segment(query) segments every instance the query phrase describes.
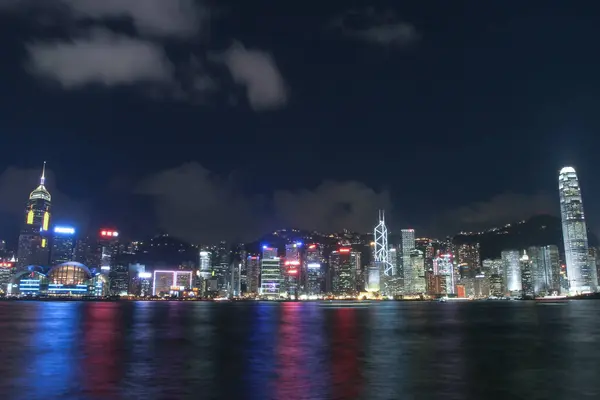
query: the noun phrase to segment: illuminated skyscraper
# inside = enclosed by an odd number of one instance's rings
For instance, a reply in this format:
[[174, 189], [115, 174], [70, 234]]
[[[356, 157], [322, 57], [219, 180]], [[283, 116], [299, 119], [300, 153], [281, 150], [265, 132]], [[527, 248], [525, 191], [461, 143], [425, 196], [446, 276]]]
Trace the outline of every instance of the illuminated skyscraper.
[[56, 226], [53, 230], [51, 254], [51, 264], [52, 266], [67, 262], [74, 260], [75, 230], [73, 227], [60, 226]]
[[503, 261], [504, 275], [504, 283], [505, 289], [513, 294], [521, 293], [522, 287], [521, 275], [520, 266], [520, 256], [518, 250], [506, 250], [501, 252], [501, 257]]
[[250, 294], [259, 294], [260, 274], [260, 256], [248, 256], [246, 261], [247, 277], [247, 292]]
[[460, 267], [461, 278], [474, 278], [480, 271], [481, 266], [480, 261], [480, 247], [479, 243], [474, 243], [470, 244], [463, 244], [457, 247], [456, 256], [457, 254], [457, 261]]
[[526, 250], [531, 262], [532, 279], [535, 294], [542, 295], [548, 293], [556, 293], [560, 292], [560, 269], [558, 247], [553, 245], [538, 247], [531, 247]]
[[384, 210], [379, 210], [379, 222], [374, 231], [374, 260], [380, 272], [380, 275], [391, 276], [395, 275], [395, 266], [390, 261], [389, 256], [388, 233], [384, 218]]
[[404, 289], [411, 287], [412, 283], [411, 280], [413, 275], [411, 268], [411, 253], [415, 248], [415, 233], [413, 229], [402, 229], [401, 232], [401, 248], [400, 246], [401, 263], [403, 271], [404, 283], [403, 281]]
[[410, 286], [404, 289], [407, 293], [420, 294], [426, 291], [425, 271], [424, 264], [424, 257], [423, 252], [417, 249], [413, 249], [410, 254], [411, 271]]
[[452, 254], [446, 253], [447, 254], [442, 254], [437, 257], [433, 259], [433, 276], [440, 276], [440, 286], [441, 290], [437, 293], [448, 294], [456, 294], [456, 279], [454, 275], [454, 264], [452, 258]]
[[200, 277], [205, 280], [211, 279], [210, 278], [212, 274], [211, 267], [211, 253], [203, 250], [199, 252], [199, 269]]
[[31, 265], [47, 265], [49, 261], [49, 253], [48, 232], [50, 221], [51, 195], [45, 187], [45, 161], [44, 164], [39, 186], [30, 193], [25, 212], [25, 224], [19, 237], [18, 250], [18, 259], [17, 268], [22, 268]]
[[263, 253], [261, 261], [261, 273], [260, 282], [261, 280], [260, 294], [267, 297], [276, 298], [280, 298], [281, 270], [281, 261], [279, 257], [277, 257], [277, 248], [263, 246]]
[[523, 296], [528, 297], [532, 297], [535, 295], [534, 290], [534, 285], [532, 261], [525, 250], [519, 261], [519, 263], [521, 274], [521, 280], [522, 292]]
[[581, 191], [575, 169], [571, 167], [565, 167], [560, 170], [559, 177], [559, 189], [562, 225], [569, 290], [572, 293], [583, 293], [596, 291], [597, 287], [597, 280], [596, 269], [589, 263], [588, 256], [588, 240]]
[[322, 288], [324, 284], [324, 274], [323, 267], [324, 263], [323, 256], [323, 251], [321, 246], [317, 244], [311, 244], [307, 246], [306, 255], [304, 262], [304, 267], [306, 279], [305, 282], [305, 293], [310, 296], [313, 296], [322, 294]]
[[333, 251], [330, 256], [330, 268], [332, 272], [332, 290], [335, 295], [355, 295], [357, 291], [357, 287], [356, 283], [357, 277], [357, 272], [360, 268], [360, 252], [354, 251], [350, 248], [340, 248], [340, 249]]

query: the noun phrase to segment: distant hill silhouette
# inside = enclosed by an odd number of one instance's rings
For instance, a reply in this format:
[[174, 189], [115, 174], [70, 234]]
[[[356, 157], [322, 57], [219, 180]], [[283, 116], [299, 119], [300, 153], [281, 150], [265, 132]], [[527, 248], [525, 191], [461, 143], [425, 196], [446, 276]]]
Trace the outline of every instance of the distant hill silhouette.
[[[559, 217], [547, 215], [539, 215], [533, 217], [526, 221], [512, 224], [493, 230], [488, 231], [480, 234], [468, 235], [458, 235], [453, 238], [454, 244], [476, 243], [480, 243], [481, 259], [492, 258], [499, 258], [502, 250], [511, 249], [524, 249], [530, 246], [557, 245], [561, 253], [564, 253], [564, 247], [561, 221]], [[598, 240], [594, 234], [588, 232], [588, 237], [590, 246], [598, 246]]]

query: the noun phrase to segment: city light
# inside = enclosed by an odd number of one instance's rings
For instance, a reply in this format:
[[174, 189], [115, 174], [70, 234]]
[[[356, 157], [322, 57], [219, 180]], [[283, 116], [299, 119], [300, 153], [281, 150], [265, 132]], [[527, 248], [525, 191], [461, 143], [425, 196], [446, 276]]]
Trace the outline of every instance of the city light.
[[116, 231], [104, 230], [103, 229], [100, 233], [101, 236], [106, 237], [118, 237], [119, 235], [120, 234]]
[[308, 269], [320, 269], [321, 265], [318, 263], [309, 263], [307, 266]]
[[316, 244], [312, 244], [307, 248], [311, 249], [315, 249], [317, 247]]
[[298, 271], [297, 269], [292, 269], [288, 270], [288, 273], [291, 275], [295, 275], [299, 272]]
[[138, 277], [143, 279], [147, 279], [152, 278], [152, 273], [148, 272], [140, 272], [139, 274], [138, 272]]
[[338, 250], [340, 251], [338, 252], [343, 253], [348, 253], [352, 250], [347, 248], [343, 248]]
[[300, 262], [298, 261], [285, 261], [284, 265], [289, 266], [296, 266], [300, 265]]
[[71, 235], [75, 234], [75, 230], [73, 227], [63, 226], [56, 226], [54, 229], [54, 233], [65, 234]]

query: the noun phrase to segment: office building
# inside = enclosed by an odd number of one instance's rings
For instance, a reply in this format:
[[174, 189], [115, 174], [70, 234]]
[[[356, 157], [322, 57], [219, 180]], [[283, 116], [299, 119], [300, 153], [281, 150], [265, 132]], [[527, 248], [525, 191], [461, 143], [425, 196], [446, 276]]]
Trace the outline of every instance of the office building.
[[521, 274], [521, 280], [522, 296], [527, 298], [531, 298], [535, 297], [534, 286], [532, 261], [525, 250], [519, 261], [519, 265]]
[[261, 262], [260, 295], [268, 298], [277, 299], [280, 297], [281, 276], [281, 261], [277, 254], [277, 248], [266, 246], [263, 246], [263, 252]]
[[305, 287], [305, 293], [309, 296], [318, 296], [323, 293], [324, 285], [324, 276], [325, 278], [324, 269], [325, 261], [323, 257], [323, 247], [317, 244], [309, 244], [306, 249], [306, 253], [304, 261], [304, 269], [306, 278]]
[[481, 268], [480, 259], [480, 247], [479, 243], [474, 243], [470, 244], [464, 244], [457, 246], [456, 253], [456, 260], [460, 268], [461, 278], [474, 278], [475, 275], [479, 274]]
[[442, 291], [436, 294], [456, 294], [455, 286], [457, 282], [456, 281], [454, 269], [453, 258], [452, 253], [444, 253], [446, 254], [441, 254], [433, 260], [433, 276], [440, 276], [440, 287]]
[[49, 238], [48, 231], [50, 224], [51, 196], [45, 186], [45, 162], [44, 165], [39, 186], [31, 192], [25, 210], [25, 222], [19, 237], [17, 256], [17, 269], [22, 269], [30, 265], [36, 265], [47, 266], [49, 262]]
[[358, 293], [357, 286], [357, 272], [360, 268], [360, 252], [355, 251], [350, 248], [340, 248], [331, 252], [329, 261], [332, 277], [332, 291], [335, 296], [354, 296]]
[[424, 259], [424, 255], [422, 251], [417, 249], [412, 249], [410, 256], [410, 272], [411, 270], [410, 285], [406, 289], [406, 293], [421, 294], [426, 292], [425, 268]]
[[559, 177], [559, 186], [560, 204], [567, 273], [570, 294], [595, 292], [597, 288], [597, 273], [595, 268], [589, 263], [588, 256], [588, 239], [581, 190], [575, 169], [571, 167], [565, 167], [560, 170]]
[[402, 269], [403, 277], [403, 281], [404, 291], [406, 292], [408, 289], [413, 287], [411, 280], [413, 275], [414, 275], [411, 269], [411, 253], [415, 248], [415, 234], [414, 229], [401, 229], [401, 236], [400, 257]]
[[247, 293], [252, 295], [256, 295], [259, 293], [260, 281], [260, 257], [251, 255], [246, 258], [247, 284]]
[[522, 286], [520, 266], [520, 256], [518, 250], [505, 250], [501, 252], [501, 259], [503, 260], [504, 280], [505, 290], [512, 295], [520, 295], [522, 290]]
[[54, 226], [51, 244], [51, 265], [55, 265], [74, 260], [75, 234], [75, 230], [73, 227], [65, 226]]

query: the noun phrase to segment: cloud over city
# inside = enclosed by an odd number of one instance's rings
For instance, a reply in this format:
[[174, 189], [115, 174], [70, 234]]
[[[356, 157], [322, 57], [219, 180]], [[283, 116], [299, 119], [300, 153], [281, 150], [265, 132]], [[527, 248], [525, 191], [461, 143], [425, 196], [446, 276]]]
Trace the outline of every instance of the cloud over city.
[[[211, 10], [204, 1], [188, 0], [102, 0], [48, 0], [43, 2], [0, 0], [0, 12], [21, 11], [23, 17], [36, 21], [43, 20], [46, 25], [61, 27], [70, 26], [64, 33], [55, 38], [47, 36], [31, 39], [25, 44], [29, 58], [24, 65], [33, 76], [57, 82], [66, 90], [80, 90], [89, 85], [100, 85], [108, 87], [136, 85], [141, 94], [152, 94], [151, 98], [184, 101], [198, 104], [197, 99], [217, 101], [222, 98], [233, 98], [240, 92], [232, 89], [240, 85], [250, 107], [258, 112], [281, 108], [288, 102], [289, 90], [272, 54], [262, 49], [247, 49], [232, 38], [227, 38], [236, 44], [225, 51], [218, 61], [209, 55], [215, 52], [209, 47]], [[188, 53], [187, 57], [175, 56], [168, 51], [168, 43], [175, 41], [181, 50], [177, 53]], [[115, 22], [129, 24], [132, 29], [115, 29]], [[216, 96], [227, 90], [226, 96]], [[153, 85], [150, 90], [142, 85]], [[234, 105], [240, 101], [227, 101]]]
[[384, 47], [404, 47], [413, 43], [419, 40], [420, 35], [415, 26], [400, 19], [392, 10], [380, 11], [371, 8], [364, 9], [353, 9], [345, 12], [335, 17], [332, 22], [332, 27], [343, 35], [349, 38], [371, 44]]
[[233, 177], [216, 176], [198, 163], [189, 163], [148, 176], [137, 185], [136, 193], [154, 197], [158, 219], [162, 227], [174, 235], [193, 241], [213, 240], [217, 237], [244, 240], [252, 240], [267, 231], [287, 226], [310, 230], [337, 231], [345, 228], [360, 231], [370, 231], [379, 207], [391, 209], [391, 200], [388, 191], [378, 191], [358, 182], [325, 182], [315, 188], [296, 191], [277, 191], [266, 196], [244, 193]]

